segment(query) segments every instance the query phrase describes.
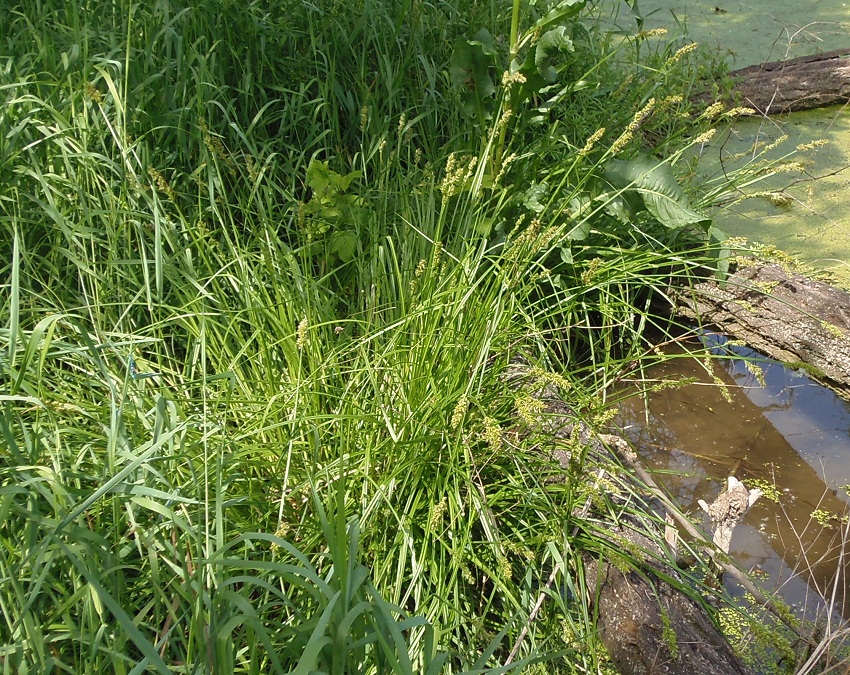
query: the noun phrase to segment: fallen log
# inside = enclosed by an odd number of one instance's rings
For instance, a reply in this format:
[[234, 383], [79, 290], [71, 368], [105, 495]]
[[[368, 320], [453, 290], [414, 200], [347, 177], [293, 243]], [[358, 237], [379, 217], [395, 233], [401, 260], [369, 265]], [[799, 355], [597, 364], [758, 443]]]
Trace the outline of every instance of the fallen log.
[[[597, 617], [597, 631], [613, 663], [623, 675], [747, 674], [751, 672], [716, 626], [706, 605], [670, 581], [678, 575], [674, 554], [661, 550], [658, 542], [663, 540], [652, 523], [626, 518], [610, 523], [610, 540], [614, 547], [619, 543], [643, 554], [638, 565], [626, 568], [612, 556], [585, 554], [584, 574]], [[850, 392], [850, 294], [776, 264], [743, 258], [723, 283], [707, 280], [688, 289], [673, 292], [677, 312], [705, 324], [710, 323], [773, 358], [798, 366], [805, 364], [808, 371], [834, 387]], [[606, 452], [631, 469], [639, 482], [696, 541], [707, 540], [655, 484], [625, 440], [612, 434], [595, 437], [561, 398], [552, 384], [534, 389], [534, 396], [545, 403], [545, 421], [537, 431], [554, 439], [569, 439], [568, 447], [589, 446], [604, 466]], [[759, 494], [730, 480], [727, 491], [711, 505], [702, 504], [712, 518], [716, 543], [727, 549], [733, 527]], [[811, 644], [811, 637], [804, 633], [745, 575], [709, 544], [704, 552], [721, 571], [734, 577], [757, 601], [776, 615], [805, 644]], [[556, 449], [551, 455], [568, 470], [572, 459], [568, 450]], [[546, 596], [542, 592], [528, 620], [533, 621]], [[520, 378], [527, 369], [518, 364], [516, 375]], [[522, 635], [507, 661], [516, 655]]]
[[[730, 73], [734, 83], [730, 94], [743, 105], [753, 108], [765, 115], [798, 111], [827, 106], [850, 101], [850, 47], [814, 55], [750, 66]], [[707, 93], [696, 97], [710, 104], [713, 100]]]
[[[611, 530], [611, 537], [620, 540], [620, 545], [641, 552], [644, 558], [639, 568], [626, 569], [615, 560], [604, 557], [585, 556], [585, 571], [590, 593], [594, 596], [597, 616], [597, 632], [611, 660], [622, 675], [650, 675], [661, 673], [668, 675], [750, 675], [750, 669], [734, 651], [725, 637], [717, 627], [705, 604], [698, 602], [667, 579], [679, 577], [679, 571], [659, 554], [656, 538], [647, 536], [648, 523], [627, 519]], [[619, 438], [616, 443], [625, 443]]]
[[[625, 466], [629, 466], [652, 494], [667, 508], [667, 513], [696, 541], [704, 541], [705, 537], [688, 518], [683, 515], [657, 485], [652, 477], [642, 465], [637, 455], [625, 440], [616, 435], [603, 435], [600, 437]], [[774, 602], [759, 589], [751, 579], [728, 560], [728, 556], [720, 554], [708, 546], [704, 551], [716, 567], [736, 580], [753, 598], [755, 602], [769, 610], [773, 615], [781, 621], [805, 643], [811, 643], [810, 639]]]
[[[735, 652], [718, 627], [705, 602], [699, 599], [697, 592], [685, 592], [688, 582], [671, 583], [681, 575], [673, 553], [662, 549], [663, 536], [654, 522], [634, 515], [617, 517], [604, 527], [609, 547], [602, 546], [600, 554], [584, 554], [584, 577], [589, 600], [597, 617], [597, 632], [612, 661], [622, 675], [648, 675], [658, 673], [670, 675], [750, 675], [750, 669]], [[624, 464], [639, 475], [633, 486], [638, 491], [649, 491], [650, 499], [659, 499], [678, 519], [687, 520], [670, 500], [665, 497], [642, 468], [625, 440], [613, 435], [597, 436], [560, 396], [555, 385], [526, 382], [521, 385], [546, 405], [539, 428], [533, 431], [541, 437], [553, 441], [550, 454], [569, 474], [575, 472], [570, 448], [584, 447], [597, 466]], [[709, 549], [707, 555], [725, 569], [733, 571], [757, 597], [764, 597], [750, 580], [728, 562], [718, 560]], [[554, 571], [530, 612], [529, 623], [534, 621], [555, 579]], [[527, 380], [528, 368], [518, 363], [509, 379]], [[685, 528], [694, 539], [712, 547], [688, 520]], [[505, 664], [513, 661], [525, 636], [523, 630]], [[636, 559], [626, 566], [620, 554], [625, 549], [631, 550]], [[588, 475], [587, 481], [613, 480], [598, 469], [594, 477]], [[577, 520], [584, 519], [590, 500], [582, 513], [576, 515]], [[631, 481], [626, 475], [620, 480]], [[611, 556], [603, 552], [610, 548]]]
[[[664, 570], [648, 566], [642, 570], [623, 571], [608, 560], [590, 560], [586, 564], [585, 571], [589, 579], [594, 580], [598, 597], [596, 605], [598, 615], [597, 630], [610, 658], [621, 674], [647, 675], [663, 673], [669, 675], [745, 675], [752, 672], [732, 650], [726, 639], [716, 627], [704, 608], [677, 589], [659, 578]], [[628, 541], [638, 544], [633, 534]]]
[[706, 325], [714, 325], [722, 332], [745, 343], [752, 348], [791, 367], [804, 369], [807, 373], [846, 397], [850, 395], [850, 293], [807, 277], [779, 264], [744, 258], [722, 284], [714, 279], [673, 293], [678, 314]]

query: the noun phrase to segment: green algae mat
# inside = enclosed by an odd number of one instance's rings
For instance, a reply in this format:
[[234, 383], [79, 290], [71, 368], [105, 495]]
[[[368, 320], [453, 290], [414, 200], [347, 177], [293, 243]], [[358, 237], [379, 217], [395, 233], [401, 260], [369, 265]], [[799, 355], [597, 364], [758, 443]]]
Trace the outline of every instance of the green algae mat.
[[[766, 194], [741, 201], [732, 198], [714, 213], [716, 224], [728, 234], [776, 246], [814, 266], [829, 271], [840, 285], [850, 288], [850, 107], [834, 106], [829, 108], [777, 116], [741, 118], [732, 128], [718, 134], [700, 155], [697, 171], [708, 179], [729, 173], [762, 151], [762, 159], [777, 159], [793, 153], [798, 146], [811, 146], [780, 165], [780, 169], [756, 186], [742, 187], [743, 192]], [[850, 1], [820, 0], [816, 3], [782, 0], [754, 2], [719, 0], [708, 4], [670, 0], [648, 0], [637, 5], [645, 21], [643, 29], [666, 28], [670, 39], [686, 35], [710, 50], [716, 50], [732, 69], [850, 47]], [[620, 13], [619, 21], [625, 23], [629, 10]]]

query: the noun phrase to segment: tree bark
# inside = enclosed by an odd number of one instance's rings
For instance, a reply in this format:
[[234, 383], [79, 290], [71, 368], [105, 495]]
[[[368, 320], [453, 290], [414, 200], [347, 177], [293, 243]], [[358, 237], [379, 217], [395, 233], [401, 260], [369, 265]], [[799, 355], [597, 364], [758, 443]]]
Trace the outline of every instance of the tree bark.
[[638, 675], [747, 675], [751, 672], [731, 649], [725, 638], [710, 619], [704, 607], [659, 578], [661, 570], [650, 567], [643, 571], [623, 571], [615, 565], [604, 561], [588, 561], [585, 569], [589, 579], [596, 579], [598, 621], [597, 629], [611, 659], [621, 674]]
[[[748, 106], [765, 115], [805, 110], [847, 102], [850, 98], [850, 48], [782, 61], [770, 62], [737, 70], [730, 73], [734, 82], [732, 94], [741, 101], [741, 105]], [[705, 94], [697, 98], [711, 103], [709, 95]]]
[[[638, 564], [622, 565], [623, 556], [584, 554], [584, 578], [597, 615], [597, 632], [612, 661], [622, 675], [751, 675], [751, 671], [738, 656], [716, 625], [706, 604], [667, 581], [680, 575], [673, 552], [662, 550], [659, 542], [664, 538], [654, 522], [626, 515], [611, 521], [606, 528], [612, 552], [627, 549], [640, 560]], [[541, 426], [533, 431], [554, 443], [547, 451], [568, 473], [574, 473], [570, 448], [582, 446], [605, 467], [619, 462], [623, 453], [632, 454], [625, 439], [612, 435], [597, 436], [575, 413], [563, 399], [554, 385], [525, 382], [522, 386], [545, 404]], [[527, 376], [528, 368], [519, 362], [509, 378], [522, 380]], [[542, 593], [529, 621], [533, 621], [546, 593]], [[635, 479], [636, 492], [646, 491], [647, 485]], [[692, 535], [706, 540], [690, 525]], [[519, 645], [515, 645], [508, 662], [512, 661]], [[750, 582], [751, 590], [760, 593]], [[586, 514], [577, 514], [580, 521]]]
[[744, 342], [753, 349], [796, 368], [801, 368], [845, 397], [850, 396], [850, 294], [822, 282], [808, 278], [778, 264], [747, 259], [740, 263], [723, 284], [713, 280], [701, 283], [690, 289], [681, 290], [674, 294], [677, 312], [689, 318], [718, 327], [720, 331]]

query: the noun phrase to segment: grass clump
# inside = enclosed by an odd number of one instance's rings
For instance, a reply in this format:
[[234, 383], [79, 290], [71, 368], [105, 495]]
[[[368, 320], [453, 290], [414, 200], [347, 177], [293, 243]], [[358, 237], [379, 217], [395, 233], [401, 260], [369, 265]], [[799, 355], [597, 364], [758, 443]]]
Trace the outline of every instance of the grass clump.
[[577, 413], [593, 416], [618, 373], [649, 353], [643, 335], [668, 326], [650, 307], [671, 281], [724, 268], [721, 235], [692, 204], [677, 169], [689, 128], [680, 91], [689, 74], [685, 48], [654, 56], [657, 82], [623, 73], [647, 65], [616, 50], [581, 14], [584, 3], [353, 3], [114, 2], [12, 2], [0, 31], [0, 220], [3, 269], [0, 428], [7, 449], [0, 460], [0, 595], [4, 667], [45, 672], [475, 672], [503, 663], [552, 567], [572, 598], [536, 614], [514, 667], [561, 655], [565, 672], [593, 666], [592, 622], [581, 574], [582, 538], [574, 537], [589, 468], [578, 461], [568, 481], [523, 429], [542, 407], [507, 384], [518, 359], [535, 365], [574, 403]]

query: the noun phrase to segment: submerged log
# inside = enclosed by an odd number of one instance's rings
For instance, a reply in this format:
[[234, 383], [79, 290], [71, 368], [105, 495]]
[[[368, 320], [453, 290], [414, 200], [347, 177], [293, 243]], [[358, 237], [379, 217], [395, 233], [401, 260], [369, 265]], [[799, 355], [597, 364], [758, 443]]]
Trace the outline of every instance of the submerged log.
[[700, 499], [697, 504], [708, 514], [711, 520], [714, 544], [727, 555], [730, 551], [732, 536], [735, 528], [753, 505], [764, 492], [758, 489], [748, 490], [743, 483], [731, 475], [727, 480], [727, 487], [711, 505]]
[[[782, 61], [770, 62], [737, 70], [730, 73], [734, 82], [732, 94], [741, 100], [742, 105], [752, 107], [764, 115], [806, 110], [850, 101], [850, 48]], [[706, 95], [700, 97], [709, 102]]]
[[850, 395], [850, 294], [827, 284], [804, 276], [777, 264], [748, 259], [740, 263], [722, 285], [713, 279], [674, 294], [677, 313], [705, 324], [713, 324], [726, 334], [745, 343], [752, 348], [793, 368], [800, 368], [844, 396]]

